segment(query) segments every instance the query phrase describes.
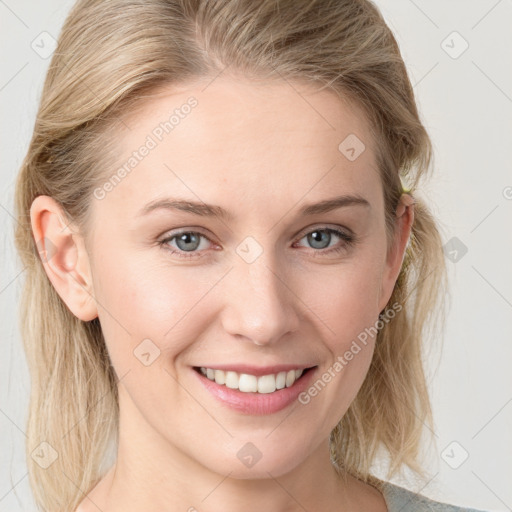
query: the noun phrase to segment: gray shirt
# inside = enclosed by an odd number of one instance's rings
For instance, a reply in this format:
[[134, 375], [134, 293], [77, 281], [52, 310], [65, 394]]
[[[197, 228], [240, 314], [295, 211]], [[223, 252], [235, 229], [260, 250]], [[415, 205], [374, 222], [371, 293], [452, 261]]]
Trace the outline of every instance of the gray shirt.
[[382, 481], [383, 485], [382, 492], [389, 512], [482, 512], [482, 511], [470, 508], [466, 508], [438, 502], [421, 495], [408, 490], [391, 483]]

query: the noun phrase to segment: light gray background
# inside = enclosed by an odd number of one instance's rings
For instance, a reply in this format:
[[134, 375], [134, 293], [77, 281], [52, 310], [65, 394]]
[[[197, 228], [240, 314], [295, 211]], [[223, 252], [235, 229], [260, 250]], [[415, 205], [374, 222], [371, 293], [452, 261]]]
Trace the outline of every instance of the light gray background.
[[[509, 368], [512, 361], [512, 171], [512, 1], [416, 0], [380, 0], [376, 1], [395, 34], [408, 67], [424, 122], [433, 140], [436, 153], [435, 177], [424, 191], [442, 225], [444, 242], [456, 238], [467, 247], [467, 253], [455, 263], [448, 259], [453, 299], [448, 318], [443, 352], [431, 360], [429, 372], [436, 425], [436, 448], [430, 448], [427, 464], [433, 479], [424, 483], [395, 481], [432, 498], [491, 511], [512, 510], [512, 378]], [[48, 33], [57, 39], [62, 23], [73, 2], [61, 0], [31, 1], [0, 0], [1, 73], [0, 78], [1, 131], [0, 206], [1, 243], [0, 292], [0, 324], [2, 356], [0, 360], [0, 510], [10, 512], [36, 510], [31, 500], [24, 456], [24, 427], [28, 402], [29, 379], [16, 322], [17, 307], [23, 270], [15, 258], [12, 235], [14, 179], [28, 145], [44, 77], [49, 62], [32, 48], [36, 43], [48, 49]], [[452, 466], [460, 464], [467, 451], [468, 457], [456, 470]], [[466, 40], [469, 47], [459, 55]]]

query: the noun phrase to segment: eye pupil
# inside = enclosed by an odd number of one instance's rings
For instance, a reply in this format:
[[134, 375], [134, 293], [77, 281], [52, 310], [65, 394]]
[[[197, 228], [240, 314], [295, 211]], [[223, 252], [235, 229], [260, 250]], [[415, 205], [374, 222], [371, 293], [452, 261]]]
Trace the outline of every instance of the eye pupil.
[[[324, 231], [320, 230], [316, 230], [308, 235], [309, 240], [314, 248], [322, 249], [328, 247], [330, 242], [331, 233]], [[327, 242], [325, 245], [321, 246], [326, 240]], [[316, 245], [318, 242], [320, 246]], [[322, 242], [322, 237], [324, 239]]]
[[[346, 249], [353, 244], [353, 237], [331, 228], [311, 230], [305, 237], [312, 248], [317, 250], [313, 254], [323, 255], [329, 251], [340, 252]], [[194, 231], [185, 231], [169, 237], [160, 242], [160, 245], [169, 245], [169, 250], [176, 255], [184, 257], [192, 257], [195, 255], [200, 256], [201, 252], [198, 250], [201, 244], [202, 239], [209, 240], [206, 236]], [[341, 247], [329, 248], [332, 240], [332, 235], [341, 240]], [[178, 250], [172, 250], [171, 242], [175, 243]]]
[[183, 233], [176, 238], [176, 243], [179, 249], [185, 251], [191, 251], [196, 250], [200, 242], [200, 238], [192, 232]]

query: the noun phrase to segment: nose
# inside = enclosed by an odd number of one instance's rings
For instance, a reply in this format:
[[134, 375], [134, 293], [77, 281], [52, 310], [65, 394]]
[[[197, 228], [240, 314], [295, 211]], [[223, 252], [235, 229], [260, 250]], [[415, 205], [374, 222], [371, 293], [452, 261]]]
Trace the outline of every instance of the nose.
[[297, 331], [299, 327], [299, 312], [300, 300], [293, 291], [293, 276], [290, 269], [284, 270], [276, 265], [276, 261], [270, 251], [264, 251], [254, 262], [248, 263], [242, 259], [235, 259], [235, 268], [229, 273], [224, 291], [224, 306], [222, 310], [222, 320], [224, 331], [236, 337], [260, 346], [274, 344], [288, 334]]

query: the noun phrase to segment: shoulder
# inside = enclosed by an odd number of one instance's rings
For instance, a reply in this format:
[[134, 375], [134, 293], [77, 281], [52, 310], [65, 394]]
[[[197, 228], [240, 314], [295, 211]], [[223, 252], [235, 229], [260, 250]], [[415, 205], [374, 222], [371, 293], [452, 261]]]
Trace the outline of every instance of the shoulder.
[[384, 497], [389, 512], [405, 512], [409, 511], [420, 512], [484, 512], [479, 510], [461, 507], [449, 504], [438, 502], [404, 488], [396, 485], [389, 482], [381, 481], [382, 488], [381, 491]]

